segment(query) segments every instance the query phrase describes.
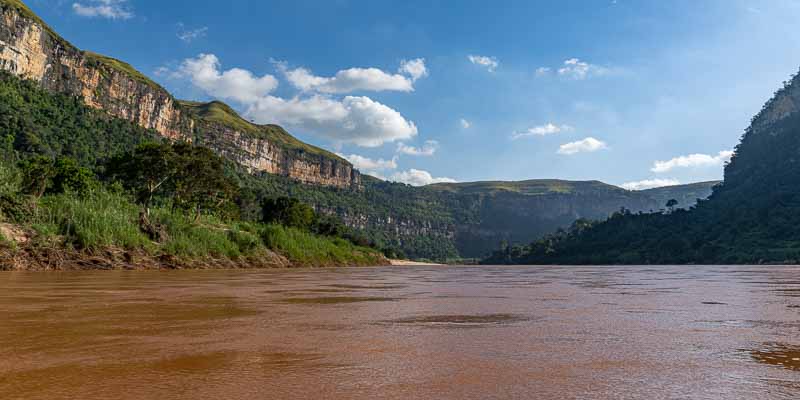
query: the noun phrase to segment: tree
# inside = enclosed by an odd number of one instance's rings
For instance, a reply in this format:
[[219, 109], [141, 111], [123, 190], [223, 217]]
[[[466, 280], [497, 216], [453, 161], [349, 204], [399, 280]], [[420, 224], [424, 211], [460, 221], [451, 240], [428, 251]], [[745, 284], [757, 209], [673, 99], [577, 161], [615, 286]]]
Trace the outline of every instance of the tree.
[[203, 210], [222, 211], [224, 206], [236, 198], [238, 188], [235, 182], [225, 174], [224, 160], [208, 148], [191, 146], [187, 143], [178, 143], [173, 145], [176, 158], [176, 172], [172, 181], [172, 191], [173, 207], [194, 211], [197, 219]]
[[150, 207], [156, 194], [164, 190], [168, 182], [177, 172], [178, 168], [177, 157], [171, 145], [153, 142], [146, 142], [138, 146], [131, 152], [114, 157], [109, 161], [108, 172], [114, 178], [121, 180], [124, 186], [135, 194], [137, 202], [143, 206], [148, 216], [150, 212]]
[[277, 198], [267, 198], [262, 201], [262, 222], [269, 224], [274, 223], [306, 230], [310, 228], [316, 219], [316, 215], [312, 207], [293, 198], [283, 197]]
[[52, 179], [52, 186], [49, 191], [55, 193], [73, 192], [80, 194], [84, 194], [88, 192], [98, 184], [93, 173], [88, 169], [80, 166], [75, 159], [67, 157], [62, 157], [57, 160], [54, 167], [54, 173]]
[[22, 188], [24, 193], [31, 195], [38, 199], [42, 197], [50, 184], [51, 180], [55, 174], [54, 162], [51, 158], [43, 156], [37, 156], [25, 159], [19, 163], [19, 167], [22, 173]]

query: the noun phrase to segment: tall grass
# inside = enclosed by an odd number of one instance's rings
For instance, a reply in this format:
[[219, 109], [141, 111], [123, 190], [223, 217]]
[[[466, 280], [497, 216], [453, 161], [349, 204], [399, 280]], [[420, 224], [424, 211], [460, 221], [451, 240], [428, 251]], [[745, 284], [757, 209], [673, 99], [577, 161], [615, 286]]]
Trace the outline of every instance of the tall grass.
[[343, 239], [318, 236], [309, 232], [277, 225], [267, 225], [243, 222], [226, 222], [212, 216], [204, 215], [196, 219], [179, 211], [175, 212], [167, 208], [156, 208], [151, 211], [150, 222], [161, 229], [165, 234], [162, 244], [152, 241], [139, 227], [139, 206], [131, 202], [126, 196], [101, 190], [82, 196], [71, 194], [49, 195], [41, 198], [31, 225], [43, 241], [51, 243], [53, 238], [63, 239], [64, 243], [75, 248], [92, 250], [111, 247], [143, 250], [151, 255], [167, 254], [187, 259], [209, 258], [221, 258], [234, 259], [262, 254], [269, 249], [281, 254], [297, 265], [318, 266], [355, 264], [363, 265], [377, 263], [382, 259], [376, 251], [356, 246]]
[[167, 232], [168, 238], [162, 249], [165, 253], [177, 256], [196, 257], [206, 257], [204, 256], [235, 258], [254, 254], [258, 250], [265, 248], [258, 238], [246, 232], [241, 232], [234, 226], [229, 226], [211, 216], [202, 216], [197, 221], [179, 212], [172, 212], [166, 209], [156, 209], [153, 214], [152, 221], [162, 225]]
[[82, 196], [68, 194], [53, 195], [42, 198], [36, 212], [33, 225], [41, 236], [62, 235], [67, 243], [79, 248], [89, 249], [107, 247], [119, 247], [129, 249], [141, 248], [148, 249], [153, 246], [146, 235], [141, 232], [138, 226], [138, 218], [139, 208], [123, 196], [103, 191], [98, 191]]
[[306, 265], [353, 264], [375, 264], [381, 259], [374, 251], [366, 248], [360, 248], [341, 238], [333, 238], [321, 237], [302, 230], [272, 224], [263, 226], [260, 233], [262, 239], [268, 247], [282, 254], [291, 260]]

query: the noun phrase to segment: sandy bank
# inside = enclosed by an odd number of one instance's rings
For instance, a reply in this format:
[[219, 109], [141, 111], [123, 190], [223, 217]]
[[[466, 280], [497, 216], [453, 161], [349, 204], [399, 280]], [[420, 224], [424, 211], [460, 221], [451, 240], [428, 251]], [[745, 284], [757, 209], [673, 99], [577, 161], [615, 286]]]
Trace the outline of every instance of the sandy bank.
[[389, 260], [392, 266], [436, 266], [443, 265], [445, 264], [440, 264], [429, 262], [418, 262], [407, 260], [403, 260], [391, 259]]

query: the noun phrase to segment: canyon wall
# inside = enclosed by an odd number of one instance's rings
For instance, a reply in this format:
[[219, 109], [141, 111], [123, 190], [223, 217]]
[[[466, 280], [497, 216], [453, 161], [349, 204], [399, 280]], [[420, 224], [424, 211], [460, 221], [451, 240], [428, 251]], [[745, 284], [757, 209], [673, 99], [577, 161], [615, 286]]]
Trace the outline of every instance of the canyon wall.
[[[358, 187], [361, 175], [347, 161], [309, 145], [287, 146], [219, 122], [204, 120], [191, 114], [166, 90], [124, 62], [86, 51], [81, 51], [59, 36], [18, 0], [0, 0], [0, 68], [23, 78], [36, 81], [49, 90], [81, 96], [87, 105], [105, 111], [112, 116], [128, 120], [172, 140], [193, 140], [198, 137], [203, 137], [203, 144], [238, 162], [253, 172], [264, 172], [291, 177], [305, 183], [339, 187]], [[254, 131], [263, 127], [254, 125]]]

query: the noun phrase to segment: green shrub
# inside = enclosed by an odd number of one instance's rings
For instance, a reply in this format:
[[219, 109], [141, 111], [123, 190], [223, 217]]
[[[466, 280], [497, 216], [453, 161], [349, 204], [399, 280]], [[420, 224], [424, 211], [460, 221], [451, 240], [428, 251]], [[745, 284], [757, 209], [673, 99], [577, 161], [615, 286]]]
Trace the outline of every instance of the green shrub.
[[0, 195], [7, 194], [14, 194], [20, 191], [21, 178], [18, 169], [10, 163], [4, 162], [0, 159]]

